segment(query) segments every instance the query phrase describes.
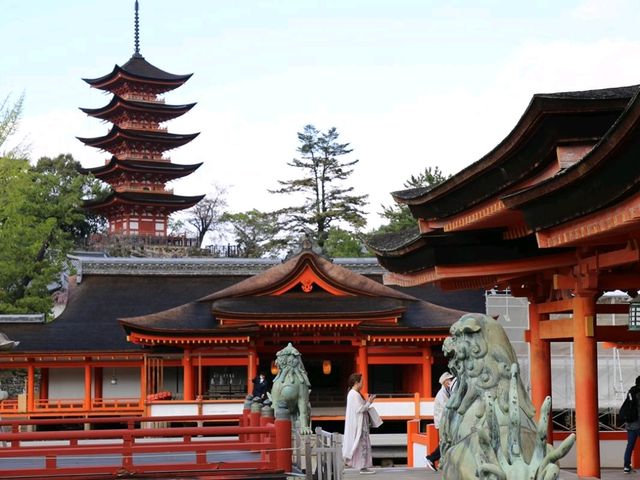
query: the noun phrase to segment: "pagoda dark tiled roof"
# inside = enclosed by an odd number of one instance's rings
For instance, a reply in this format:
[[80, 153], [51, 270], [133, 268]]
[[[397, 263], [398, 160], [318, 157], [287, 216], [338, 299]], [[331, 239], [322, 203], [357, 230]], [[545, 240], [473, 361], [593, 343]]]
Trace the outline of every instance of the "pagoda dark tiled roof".
[[142, 172], [153, 172], [160, 173], [165, 172], [173, 176], [181, 174], [186, 175], [198, 169], [203, 163], [191, 164], [177, 164], [167, 161], [133, 160], [122, 159], [112, 156], [108, 163], [97, 167], [85, 168], [79, 167], [79, 173], [91, 173], [97, 176], [115, 170], [119, 167], [121, 167], [127, 170]]
[[189, 134], [177, 134], [160, 131], [124, 129], [114, 125], [106, 136], [88, 138], [76, 137], [85, 144], [99, 148], [106, 146], [114, 141], [120, 136], [133, 141], [152, 142], [158, 144], [170, 144], [173, 146], [179, 146], [189, 142], [199, 135], [199, 133]]
[[173, 205], [177, 206], [192, 205], [200, 201], [206, 195], [190, 196], [180, 196], [172, 194], [165, 194], [149, 192], [114, 192], [104, 199], [88, 201], [84, 203], [84, 208], [95, 208], [120, 201], [126, 203], [131, 203], [141, 205]]
[[80, 108], [80, 110], [89, 115], [100, 118], [107, 117], [105, 114], [119, 107], [127, 109], [138, 110], [161, 114], [170, 118], [174, 118], [181, 115], [194, 107], [196, 103], [178, 105], [174, 105], [158, 102], [149, 102], [127, 99], [114, 95], [109, 103], [103, 107], [95, 108]]
[[99, 78], [89, 79], [83, 79], [88, 83], [92, 85], [98, 85], [106, 82], [112, 78], [116, 77], [119, 72], [124, 72], [134, 77], [138, 77], [142, 80], [154, 80], [172, 83], [185, 83], [193, 74], [178, 75], [167, 72], [156, 67], [150, 63], [143, 57], [139, 55], [134, 55], [122, 66], [115, 65], [114, 69], [108, 74]]

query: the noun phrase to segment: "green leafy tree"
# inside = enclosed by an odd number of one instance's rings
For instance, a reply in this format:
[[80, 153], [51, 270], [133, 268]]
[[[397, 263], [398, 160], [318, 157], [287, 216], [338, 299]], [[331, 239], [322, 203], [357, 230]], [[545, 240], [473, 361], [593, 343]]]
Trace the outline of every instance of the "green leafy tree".
[[193, 207], [187, 211], [186, 223], [195, 229], [198, 240], [198, 245], [201, 246], [207, 233], [216, 231], [222, 226], [222, 217], [227, 206], [226, 194], [227, 192], [226, 187], [214, 183], [212, 192], [210, 193]]
[[[110, 187], [106, 186], [91, 175], [84, 175], [79, 172], [80, 162], [76, 161], [71, 154], [61, 154], [55, 157], [40, 157], [33, 170], [40, 174], [42, 178], [51, 180], [49, 193], [51, 201], [56, 203], [59, 209], [64, 209], [65, 207], [62, 201], [73, 197], [79, 192], [83, 199], [98, 199], [106, 197], [110, 192]], [[75, 246], [81, 246], [86, 244], [92, 234], [106, 232], [107, 222], [104, 217], [80, 210], [69, 209], [67, 216], [63, 210], [57, 212], [57, 218], [65, 218], [65, 221], [61, 222], [60, 226], [66, 233], [70, 234]]]
[[41, 171], [31, 166], [27, 159], [1, 157], [0, 162], [0, 204], [0, 313], [50, 313], [52, 301], [48, 286], [58, 279], [66, 261], [66, 253], [72, 246], [72, 225], [82, 218], [81, 204], [82, 178], [78, 175], [69, 183], [65, 185], [61, 176], [49, 170]]
[[[382, 205], [382, 212], [379, 214], [388, 222], [373, 233], [388, 233], [401, 231], [417, 226], [417, 221], [412, 215], [408, 207], [404, 205], [396, 205], [387, 206]], [[423, 172], [416, 175], [412, 175], [408, 180], [404, 182], [404, 187], [407, 189], [415, 188], [432, 187], [439, 184], [448, 179], [451, 175], [446, 175], [437, 167], [426, 167]]]
[[[11, 104], [9, 95], [0, 101], [0, 149], [4, 147], [7, 140], [17, 131], [18, 125], [24, 102], [24, 94], [22, 94], [15, 103]], [[20, 157], [26, 154], [24, 146], [19, 145], [8, 151], [4, 150], [0, 151], [0, 155], [7, 157]]]
[[372, 255], [365, 248], [362, 238], [357, 234], [335, 227], [330, 227], [325, 246], [325, 251], [328, 256], [332, 258], [344, 258], [367, 257]]
[[279, 180], [280, 188], [270, 192], [284, 195], [301, 194], [303, 202], [278, 211], [283, 217], [283, 227], [293, 236], [305, 233], [323, 249], [331, 226], [345, 224], [357, 229], [364, 227], [366, 223], [363, 208], [367, 203], [367, 195], [355, 195], [352, 187], [343, 185], [353, 172], [353, 167], [359, 160], [345, 161], [344, 157], [352, 152], [348, 143], [338, 142], [339, 134], [336, 128], [331, 128], [325, 132], [321, 132], [312, 125], [308, 125], [297, 134], [300, 145], [297, 149], [301, 157], [292, 160], [288, 165], [297, 169], [301, 172], [300, 178], [289, 180]]
[[235, 213], [226, 213], [221, 220], [231, 227], [234, 239], [243, 257], [248, 258], [276, 257], [288, 246], [288, 239], [281, 236], [280, 227], [277, 214], [272, 212], [262, 212], [256, 209], [245, 212]]

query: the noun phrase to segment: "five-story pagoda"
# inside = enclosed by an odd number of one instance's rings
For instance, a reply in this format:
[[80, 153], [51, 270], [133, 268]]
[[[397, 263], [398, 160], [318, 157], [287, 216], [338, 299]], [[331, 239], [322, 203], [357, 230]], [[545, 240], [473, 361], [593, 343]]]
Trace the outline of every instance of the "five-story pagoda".
[[179, 87], [190, 78], [191, 74], [177, 75], [166, 72], [151, 64], [140, 54], [138, 4], [135, 0], [135, 50], [130, 60], [121, 66], [116, 65], [110, 73], [100, 78], [84, 79], [91, 86], [113, 94], [111, 101], [105, 107], [93, 109], [81, 108], [86, 114], [114, 124], [105, 136], [90, 138], [77, 138], [87, 145], [103, 150], [112, 154], [102, 167], [82, 169], [82, 173], [90, 173], [111, 186], [113, 192], [103, 199], [85, 202], [85, 208], [107, 218], [111, 235], [167, 236], [168, 216], [173, 212], [192, 207], [205, 196], [178, 196], [166, 187], [166, 182], [192, 174], [201, 164], [185, 165], [174, 164], [165, 154], [168, 150], [184, 145], [194, 139], [198, 134], [171, 134], [159, 124], [183, 115], [196, 104], [167, 105], [160, 95]]

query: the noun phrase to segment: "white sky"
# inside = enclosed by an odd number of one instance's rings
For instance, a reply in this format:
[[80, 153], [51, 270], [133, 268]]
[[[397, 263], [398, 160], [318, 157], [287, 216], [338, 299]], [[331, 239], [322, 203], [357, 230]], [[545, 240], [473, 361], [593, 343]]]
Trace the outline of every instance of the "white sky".
[[[205, 163], [195, 174], [171, 184], [177, 194], [190, 195], [210, 192], [213, 181], [228, 186], [229, 210], [273, 209], [286, 205], [288, 199], [267, 193], [281, 179], [294, 178], [298, 173], [285, 163], [296, 156], [297, 132], [310, 123], [323, 130], [334, 125], [354, 150], [352, 157], [360, 160], [352, 179], [357, 193], [369, 193], [369, 228], [379, 225], [380, 203], [391, 204], [390, 191], [402, 189], [405, 179], [428, 166], [438, 166], [446, 173], [454, 173], [477, 160], [503, 139], [520, 117], [534, 93], [600, 88], [640, 83], [640, 3], [636, 0], [537, 1], [303, 0], [140, 0], [141, 52], [150, 63], [173, 74], [195, 73], [184, 86], [166, 95], [167, 103], [199, 103], [189, 114], [166, 124], [173, 133], [202, 132], [193, 143], [169, 152], [174, 163]], [[0, 96], [26, 94], [25, 108], [17, 139], [27, 139], [32, 159], [69, 152], [86, 167], [102, 164], [108, 156], [82, 144], [74, 138], [105, 135], [109, 126], [84, 115], [77, 107], [100, 107], [110, 99], [81, 80], [105, 75], [117, 64], [123, 65], [133, 53], [133, 0], [0, 0], [0, 33], [4, 41], [0, 67]]]

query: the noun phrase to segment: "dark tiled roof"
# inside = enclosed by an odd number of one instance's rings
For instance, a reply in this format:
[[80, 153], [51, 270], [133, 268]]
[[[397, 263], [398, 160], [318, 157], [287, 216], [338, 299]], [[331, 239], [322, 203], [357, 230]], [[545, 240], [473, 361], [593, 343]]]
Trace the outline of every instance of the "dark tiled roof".
[[109, 276], [87, 275], [81, 283], [73, 286], [67, 307], [59, 317], [47, 324], [1, 324], [0, 329], [13, 340], [20, 341], [19, 346], [13, 351], [52, 352], [95, 351], [124, 351], [139, 350], [137, 346], [126, 341], [125, 332], [117, 322], [117, 318], [144, 315], [182, 305], [202, 296], [206, 293], [224, 288], [244, 277], [222, 276], [207, 276], [203, 277], [191, 276]]
[[269, 318], [276, 317], [283, 318], [304, 316], [310, 318], [329, 316], [337, 316], [352, 317], [356, 315], [364, 315], [397, 311], [405, 308], [404, 302], [397, 298], [360, 296], [335, 296], [323, 292], [317, 293], [312, 292], [308, 293], [294, 293], [277, 296], [241, 297], [223, 298], [213, 302], [212, 307], [214, 314], [225, 315], [260, 315]]
[[104, 83], [117, 75], [121, 71], [125, 72], [135, 77], [138, 77], [143, 80], [158, 80], [171, 83], [176, 83], [180, 84], [186, 82], [193, 74], [180, 75], [172, 74], [162, 70], [146, 61], [143, 56], [135, 55], [121, 67], [116, 64], [114, 68], [108, 75], [92, 79], [83, 79], [88, 83], [92, 85]]
[[373, 296], [404, 298], [408, 297], [366, 277], [353, 272], [319, 256], [314, 253], [306, 251], [295, 256], [283, 263], [233, 286], [203, 298], [199, 301], [211, 301], [219, 298], [245, 296], [263, 294], [276, 289], [280, 286], [286, 284], [298, 272], [307, 266], [312, 266], [318, 273], [323, 278], [339, 288], [352, 293]]
[[188, 134], [178, 134], [161, 131], [151, 131], [128, 129], [121, 128], [116, 125], [112, 127], [108, 134], [100, 137], [93, 137], [89, 138], [79, 137], [75, 138], [90, 146], [106, 149], [119, 137], [132, 141], [151, 142], [158, 145], [168, 144], [173, 148], [186, 144], [198, 136], [200, 133]]
[[552, 227], [585, 216], [621, 202], [630, 196], [637, 193], [640, 183], [640, 163], [638, 159], [640, 152], [640, 96], [637, 95], [604, 136], [581, 160], [558, 174], [529, 188], [503, 197], [503, 201], [508, 208], [521, 209], [529, 227], [536, 231]]
[[110, 204], [119, 203], [125, 203], [143, 205], [158, 205], [179, 207], [184, 208], [188, 208], [201, 200], [206, 195], [192, 196], [180, 196], [172, 194], [165, 194], [149, 192], [114, 192], [104, 199], [87, 201], [83, 204], [84, 208], [93, 209], [98, 209]]
[[612, 87], [608, 88], [578, 91], [546, 93], [539, 93], [534, 95], [534, 97], [549, 98], [580, 99], [629, 99], [635, 95], [640, 88], [640, 85], [630, 85], [632, 86]]
[[638, 86], [633, 86], [578, 92], [563, 92], [555, 94], [536, 94], [516, 125], [503, 141], [483, 157], [440, 184], [435, 186], [409, 189], [391, 192], [396, 201], [407, 204], [415, 217], [430, 219], [450, 216], [482, 201], [514, 184], [544, 167], [542, 162], [550, 160], [549, 154], [561, 139], [585, 139], [596, 140], [602, 137], [623, 111], [638, 90]]
[[202, 163], [192, 164], [177, 164], [167, 161], [151, 161], [119, 159], [113, 155], [107, 164], [91, 168], [79, 168], [80, 173], [91, 173], [97, 176], [107, 172], [114, 171], [120, 166], [130, 170], [142, 172], [167, 173], [173, 175], [184, 173], [186, 175], [194, 171], [202, 165]]
[[[220, 273], [195, 274], [203, 268], [201, 259], [180, 261], [176, 259], [163, 260], [169, 268], [161, 271], [141, 265], [160, 259], [108, 259], [88, 259], [87, 262], [116, 262], [119, 267], [115, 269], [92, 267], [83, 264], [77, 268], [83, 274], [81, 283], [72, 285], [69, 301], [63, 313], [52, 322], [45, 324], [0, 324], [0, 330], [13, 340], [21, 342], [15, 352], [83, 352], [138, 351], [139, 347], [126, 341], [126, 333], [117, 319], [135, 320], [137, 325], [150, 331], [172, 329], [176, 333], [197, 330], [204, 332], [219, 329], [210, 310], [212, 303], [195, 301], [213, 292], [222, 291], [246, 279], [249, 275], [230, 275], [233, 259], [215, 260], [216, 264], [222, 262]], [[445, 328], [462, 315], [462, 311], [474, 312], [483, 311], [484, 300], [483, 291], [445, 292], [434, 286], [403, 288], [397, 287], [391, 288], [380, 285], [381, 277], [377, 275], [365, 279], [394, 294], [374, 301], [383, 304], [404, 305], [407, 309], [400, 325], [392, 329], [400, 332], [405, 328]], [[254, 260], [259, 270], [265, 268], [264, 261]], [[198, 263], [185, 269], [189, 261]], [[359, 301], [366, 307], [366, 300], [361, 297]], [[182, 328], [176, 322], [176, 318], [181, 318]], [[431, 301], [444, 306], [424, 303]], [[168, 274], [172, 267], [176, 274]]]
[[380, 234], [371, 237], [366, 241], [367, 245], [378, 254], [396, 251], [397, 250], [408, 246], [420, 241], [422, 236], [417, 226], [402, 231]]
[[109, 118], [108, 112], [112, 111], [113, 109], [118, 108], [125, 110], [140, 110], [153, 113], [159, 115], [163, 118], [174, 118], [183, 114], [188, 111], [196, 105], [196, 103], [185, 104], [181, 105], [170, 105], [165, 103], [155, 102], [149, 102], [125, 99], [116, 95], [114, 95], [108, 104], [99, 108], [80, 108], [80, 110], [89, 115], [100, 118]]
[[[433, 328], [446, 328], [460, 317], [463, 312], [431, 304], [381, 284], [367, 277], [356, 274], [313, 253], [306, 251], [281, 264], [229, 287], [202, 298], [198, 302], [210, 305], [214, 314], [227, 315], [235, 318], [254, 319], [261, 314], [265, 318], [299, 317], [302, 313], [309, 318], [332, 317], [342, 312], [347, 317], [365, 317], [384, 312], [399, 314], [406, 309], [400, 317], [400, 325], [421, 326]], [[181, 308], [140, 317], [121, 319], [122, 323], [131, 329], [184, 331], [192, 326], [200, 325], [205, 321], [196, 315], [193, 305], [188, 305]], [[298, 293], [292, 290], [277, 296], [268, 296], [267, 294], [290, 282], [306, 267], [311, 267], [319, 277], [334, 287], [352, 294], [348, 297], [335, 296], [315, 289], [315, 293]], [[192, 319], [186, 323], [185, 318]]]

